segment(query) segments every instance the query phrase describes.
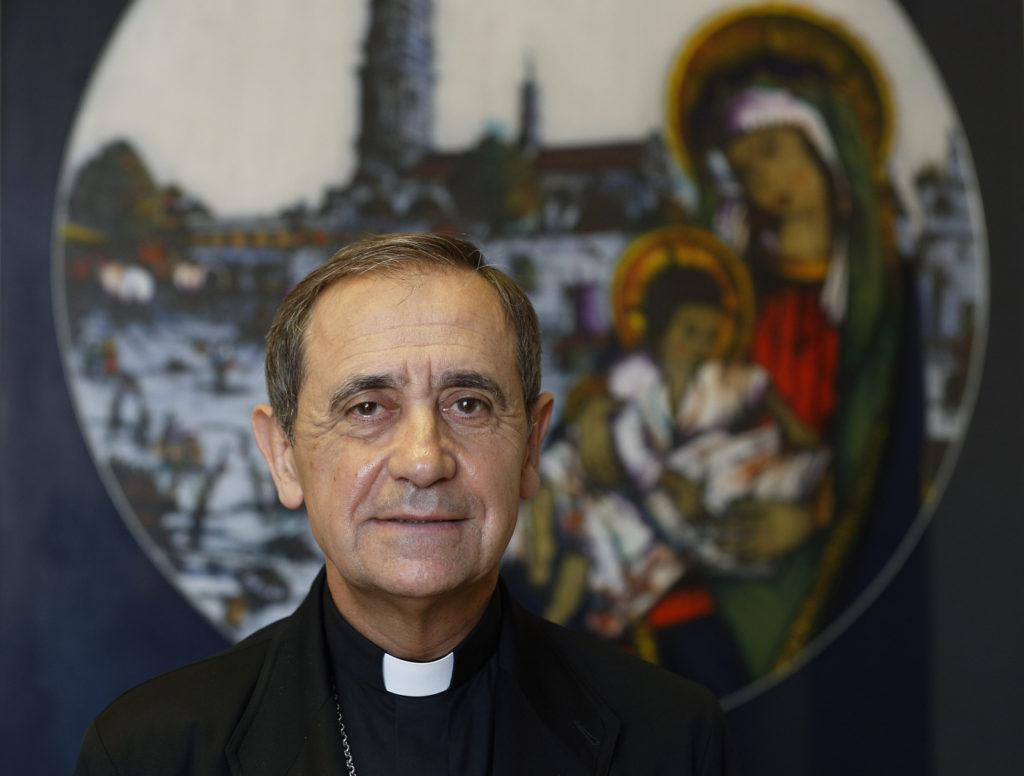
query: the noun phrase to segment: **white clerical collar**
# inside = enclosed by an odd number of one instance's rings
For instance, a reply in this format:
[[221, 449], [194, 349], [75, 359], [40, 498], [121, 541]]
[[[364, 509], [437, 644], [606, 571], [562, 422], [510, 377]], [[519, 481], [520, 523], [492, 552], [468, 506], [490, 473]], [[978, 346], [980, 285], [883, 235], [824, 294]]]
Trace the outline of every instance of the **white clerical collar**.
[[433, 695], [447, 690], [451, 684], [454, 668], [454, 651], [436, 660], [428, 662], [413, 662], [400, 659], [386, 653], [383, 654], [383, 677], [386, 690], [394, 694], [411, 697], [421, 697]]

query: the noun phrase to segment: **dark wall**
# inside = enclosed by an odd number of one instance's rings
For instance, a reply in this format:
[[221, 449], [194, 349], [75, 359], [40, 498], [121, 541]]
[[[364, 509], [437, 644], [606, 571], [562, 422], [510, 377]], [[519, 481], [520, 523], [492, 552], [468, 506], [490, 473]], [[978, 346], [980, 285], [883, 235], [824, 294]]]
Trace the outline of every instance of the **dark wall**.
[[[1017, 557], [1024, 542], [1023, 437], [1017, 427], [1018, 397], [1024, 395], [1017, 301], [1024, 293], [1016, 197], [1023, 183], [1019, 156], [1024, 86], [1020, 3], [1003, 0], [964, 3], [954, 0], [904, 0], [951, 88], [975, 156], [989, 228], [992, 275], [992, 323], [984, 378], [972, 427], [950, 486], [924, 539], [869, 610], [805, 668], [729, 715], [750, 774], [1010, 774], [1024, 770], [1017, 740], [1024, 690], [1024, 630], [1014, 610], [1024, 582]], [[123, 689], [155, 673], [216, 650], [225, 642], [162, 578], [123, 525], [100, 480], [75, 421], [60, 365], [50, 294], [50, 248], [54, 197], [64, 144], [91, 68], [124, 3], [119, 0], [6, 0], [2, 10], [2, 211], [0, 223], [0, 677], [0, 770], [14, 774], [69, 773], [82, 731], [92, 716]]]
[[2, 76], [2, 220], [0, 224], [0, 380], [0, 704], [0, 771], [12, 774], [70, 774], [80, 739], [91, 717], [123, 689], [155, 673], [223, 647], [224, 641], [170, 586], [139, 548], [117, 513], [98, 475], [76, 421], [60, 363], [51, 299], [50, 256], [53, 209], [63, 150], [80, 97], [101, 48], [125, 3], [116, 0], [4, 2], [0, 44]]
[[1019, 745], [1024, 694], [1024, 620], [1021, 616], [1021, 596], [1024, 591], [1024, 476], [1024, 439], [1020, 427], [1024, 389], [1024, 324], [1020, 313], [1024, 294], [1024, 262], [1021, 193], [1024, 188], [1024, 71], [1022, 3], [1008, 0], [969, 3], [908, 0], [908, 9], [925, 36], [956, 103], [971, 144], [989, 228], [991, 318], [985, 368], [975, 413], [956, 471], [924, 542], [931, 568], [927, 604], [932, 611], [927, 654], [930, 685], [934, 774], [1024, 774], [1024, 758]]

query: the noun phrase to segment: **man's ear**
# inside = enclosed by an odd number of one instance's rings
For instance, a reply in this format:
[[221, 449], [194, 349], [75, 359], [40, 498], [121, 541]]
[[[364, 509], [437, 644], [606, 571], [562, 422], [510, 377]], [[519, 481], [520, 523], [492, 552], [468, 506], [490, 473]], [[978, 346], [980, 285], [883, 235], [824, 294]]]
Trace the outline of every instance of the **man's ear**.
[[524, 459], [521, 476], [520, 498], [527, 499], [532, 497], [538, 489], [540, 484], [540, 455], [543, 442], [549, 426], [552, 414], [554, 398], [552, 394], [545, 392], [540, 395], [530, 410], [533, 422], [527, 441], [526, 455]]
[[252, 427], [257, 444], [266, 460], [274, 481], [280, 502], [287, 508], [294, 509], [303, 504], [303, 494], [296, 467], [293, 448], [284, 431], [274, 416], [272, 408], [267, 403], [256, 406], [252, 414]]

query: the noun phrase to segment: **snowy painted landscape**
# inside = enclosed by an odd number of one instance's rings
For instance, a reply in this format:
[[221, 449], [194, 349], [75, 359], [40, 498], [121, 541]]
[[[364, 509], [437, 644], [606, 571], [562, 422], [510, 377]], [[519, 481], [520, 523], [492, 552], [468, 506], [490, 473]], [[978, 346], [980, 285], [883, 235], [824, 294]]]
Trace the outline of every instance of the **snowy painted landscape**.
[[[110, 467], [107, 478], [130, 525], [168, 575], [210, 620], [235, 639], [293, 610], [321, 563], [303, 511], [290, 512], [279, 506], [270, 476], [250, 432], [249, 417], [254, 405], [264, 400], [262, 347], [255, 344], [238, 345], [233, 325], [185, 318], [155, 322], [135, 321], [115, 327], [107, 316], [99, 312], [86, 319], [81, 344], [74, 350], [74, 387], [80, 419], [98, 461]], [[103, 361], [103, 347], [115, 360]]]

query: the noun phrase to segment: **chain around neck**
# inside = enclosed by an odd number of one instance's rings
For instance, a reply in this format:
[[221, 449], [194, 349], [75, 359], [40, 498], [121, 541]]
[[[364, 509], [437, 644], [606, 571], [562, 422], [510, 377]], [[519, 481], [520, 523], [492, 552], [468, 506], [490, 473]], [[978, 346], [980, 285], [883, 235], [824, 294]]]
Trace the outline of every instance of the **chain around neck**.
[[348, 776], [356, 776], [356, 772], [340, 705], [340, 701], [336, 686], [332, 684], [332, 694], [335, 704], [337, 716], [339, 732], [341, 737], [343, 750]]

